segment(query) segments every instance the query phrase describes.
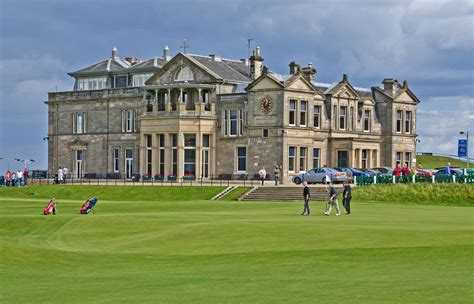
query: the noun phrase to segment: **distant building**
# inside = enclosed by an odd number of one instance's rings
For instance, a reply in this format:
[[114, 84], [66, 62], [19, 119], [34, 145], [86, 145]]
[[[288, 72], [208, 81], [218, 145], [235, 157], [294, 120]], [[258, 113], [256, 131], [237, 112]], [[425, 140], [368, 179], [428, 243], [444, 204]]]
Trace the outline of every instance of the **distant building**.
[[113, 49], [111, 58], [69, 74], [76, 79], [73, 91], [48, 93], [49, 173], [54, 174], [59, 167], [69, 167], [75, 177], [98, 174], [113, 177], [123, 176], [130, 177], [134, 174], [206, 178], [231, 175], [235, 178], [254, 175], [264, 165], [270, 174], [275, 164], [282, 165], [282, 177], [287, 182], [293, 175], [314, 167], [361, 167], [394, 166], [398, 163], [412, 165], [415, 154], [416, 136], [416, 110], [419, 100], [409, 88], [406, 81], [400, 84], [394, 79], [383, 79], [383, 87], [358, 88], [351, 85], [346, 74], [341, 81], [328, 84], [315, 82], [316, 70], [311, 63], [303, 67], [291, 61], [289, 75], [278, 75], [262, 65], [264, 60], [257, 46], [249, 59], [231, 60], [215, 55], [204, 56], [180, 53], [170, 58], [168, 48], [164, 49], [162, 57], [156, 57], [142, 62], [134, 57], [119, 58], [117, 49]]

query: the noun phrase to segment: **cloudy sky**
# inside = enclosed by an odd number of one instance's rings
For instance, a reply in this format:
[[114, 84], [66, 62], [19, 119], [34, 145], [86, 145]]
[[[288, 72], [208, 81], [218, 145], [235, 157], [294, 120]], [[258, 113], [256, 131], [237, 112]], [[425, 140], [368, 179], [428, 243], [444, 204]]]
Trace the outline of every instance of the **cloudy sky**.
[[[458, 132], [469, 130], [473, 136], [469, 154], [474, 155], [474, 2], [470, 0], [423, 0], [419, 1], [401, 0], [394, 1], [374, 0], [301, 1], [263, 0], [148, 1], [52, 0], [33, 1], [13, 0], [0, 0], [0, 157], [12, 159], [16, 157], [37, 159], [34, 167], [47, 168], [47, 145], [43, 138], [47, 133], [47, 92], [72, 90], [73, 80], [65, 74], [109, 57], [112, 47], [117, 46], [121, 57], [132, 55], [145, 59], [162, 54], [163, 47], [168, 44], [173, 54], [179, 52], [183, 37], [188, 39], [191, 54], [218, 54], [224, 57], [239, 59], [247, 56], [246, 38], [252, 38], [253, 46], [260, 45], [266, 65], [279, 74], [288, 73], [288, 63], [294, 59], [303, 65], [311, 61], [318, 71], [317, 81], [329, 83], [340, 80], [343, 73], [348, 73], [351, 84], [361, 87], [380, 85], [383, 78], [392, 77], [409, 82], [409, 86], [422, 101], [418, 109], [417, 129], [421, 140], [417, 150], [450, 154], [457, 154]], [[0, 161], [0, 172], [5, 172], [7, 161]]]

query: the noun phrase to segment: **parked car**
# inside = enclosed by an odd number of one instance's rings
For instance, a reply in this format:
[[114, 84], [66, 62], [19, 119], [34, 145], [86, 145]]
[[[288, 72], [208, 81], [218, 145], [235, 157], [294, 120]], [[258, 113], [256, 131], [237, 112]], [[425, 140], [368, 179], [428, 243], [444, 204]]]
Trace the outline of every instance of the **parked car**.
[[378, 172], [383, 176], [389, 176], [393, 175], [393, 169], [389, 167], [375, 167], [377, 168], [373, 168], [371, 169]]
[[337, 168], [332, 168], [335, 169], [337, 171], [341, 172], [345, 172], [347, 173], [348, 181], [351, 182], [353, 181], [353, 174], [351, 170], [349, 169], [351, 168], [345, 167], [335, 167]]
[[371, 174], [366, 172], [361, 171], [360, 169], [352, 168], [347, 168], [353, 173], [351, 174], [355, 177], [356, 176], [371, 176]]
[[[462, 169], [456, 168], [450, 168], [451, 174], [451, 175], [462, 176], [464, 174]], [[446, 168], [441, 168], [434, 174], [437, 175], [449, 175], [446, 172]]]
[[314, 168], [305, 173], [301, 173], [293, 177], [292, 180], [295, 184], [300, 184], [304, 181], [307, 181], [309, 183], [325, 183], [329, 182], [326, 177], [329, 177], [332, 182], [341, 182], [348, 181], [347, 173], [337, 171], [334, 169], [324, 167], [326, 168]]
[[422, 169], [417, 169], [416, 174], [417, 175], [423, 175], [429, 177], [433, 176], [434, 174], [434, 172], [430, 170]]
[[381, 174], [377, 171], [372, 169], [366, 168], [358, 168], [358, 170], [363, 172], [369, 174], [369, 176], [377, 176]]

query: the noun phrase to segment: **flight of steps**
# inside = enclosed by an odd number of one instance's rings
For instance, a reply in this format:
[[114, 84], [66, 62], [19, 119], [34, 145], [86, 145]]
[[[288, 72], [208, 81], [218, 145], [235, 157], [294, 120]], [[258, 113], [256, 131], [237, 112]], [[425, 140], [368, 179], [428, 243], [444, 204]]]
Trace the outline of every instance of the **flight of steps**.
[[[303, 201], [303, 187], [289, 187], [280, 186], [276, 187], [256, 187], [245, 195], [239, 199], [241, 200], [246, 201], [296, 201], [294, 200]], [[326, 187], [311, 187], [310, 185], [311, 200], [326, 201], [328, 196], [327, 192]], [[342, 188], [336, 187], [338, 193], [342, 193]]]

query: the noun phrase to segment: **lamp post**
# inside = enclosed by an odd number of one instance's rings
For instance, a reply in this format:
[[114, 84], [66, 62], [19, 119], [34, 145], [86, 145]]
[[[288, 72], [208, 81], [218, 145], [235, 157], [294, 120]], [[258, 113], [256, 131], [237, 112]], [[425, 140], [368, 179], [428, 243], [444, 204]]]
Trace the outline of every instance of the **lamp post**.
[[464, 135], [465, 133], [466, 137], [466, 143], [467, 141], [466, 150], [467, 165], [467, 169], [469, 169], [469, 133], [468, 131], [464, 132], [465, 131], [460, 131], [459, 133], [460, 135]]

